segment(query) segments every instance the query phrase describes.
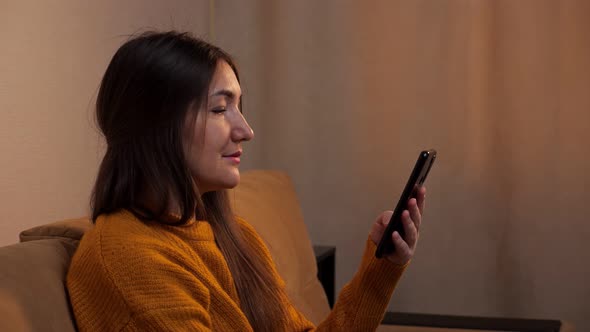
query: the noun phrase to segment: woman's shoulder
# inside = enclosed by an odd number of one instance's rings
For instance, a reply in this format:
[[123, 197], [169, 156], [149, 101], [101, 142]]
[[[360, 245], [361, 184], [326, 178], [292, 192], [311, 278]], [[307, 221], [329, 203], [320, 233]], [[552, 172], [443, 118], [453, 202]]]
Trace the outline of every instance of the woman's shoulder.
[[119, 245], [126, 244], [127, 246], [135, 244], [145, 245], [151, 243], [156, 244], [164, 242], [168, 242], [165, 235], [159, 229], [157, 222], [149, 221], [143, 221], [138, 218], [132, 213], [127, 210], [120, 210], [116, 212], [99, 216], [94, 229], [95, 235], [100, 242], [101, 246], [106, 247], [113, 245]]
[[[131, 313], [140, 313], [151, 310], [184, 305], [174, 299], [187, 300], [180, 288], [184, 287], [207, 301], [208, 291], [202, 282], [204, 278], [198, 273], [206, 268], [202, 261], [197, 259], [187, 243], [158, 223], [140, 220], [128, 211], [120, 211], [115, 213], [100, 216], [97, 220], [95, 227], [85, 235], [72, 259], [67, 276], [67, 285], [72, 301], [79, 305], [96, 304], [95, 295], [108, 299], [112, 307], [108, 309], [116, 311], [123, 307]], [[154, 293], [154, 288], [159, 291]]]
[[156, 222], [142, 221], [130, 212], [126, 210], [121, 210], [116, 212], [99, 216], [94, 227], [85, 234], [81, 241], [76, 253], [79, 256], [85, 253], [95, 253], [91, 256], [101, 260], [103, 264], [115, 264], [119, 263], [124, 264], [128, 259], [158, 255], [164, 253], [180, 252], [183, 251], [183, 241], [179, 241], [173, 233], [165, 231], [163, 227]]
[[113, 278], [119, 280], [122, 275], [127, 275], [132, 271], [139, 273], [161, 273], [162, 267], [166, 265], [168, 269], [175, 269], [179, 266], [184, 266], [189, 262], [198, 262], [193, 259], [194, 255], [189, 244], [171, 231], [167, 231], [165, 227], [156, 222], [142, 221], [127, 211], [119, 211], [106, 215], [102, 215], [98, 218], [94, 227], [84, 235], [75, 253], [70, 266], [70, 274], [78, 274], [83, 275], [92, 274], [110, 276], [106, 279]]

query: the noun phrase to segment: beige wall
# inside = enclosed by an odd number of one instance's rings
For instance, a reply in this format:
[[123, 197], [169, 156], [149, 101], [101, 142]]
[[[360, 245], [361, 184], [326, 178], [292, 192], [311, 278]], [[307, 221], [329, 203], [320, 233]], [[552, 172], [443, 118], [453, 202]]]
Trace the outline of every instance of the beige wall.
[[209, 27], [209, 0], [143, 1], [25, 1], [9, 0], [0, 2], [0, 38], [2, 45], [0, 56], [0, 189], [0, 245], [16, 242], [19, 230], [49, 221], [87, 214], [90, 190], [102, 152], [93, 117], [93, 103], [100, 79], [116, 48], [131, 34], [143, 28], [182, 29], [207, 37]]
[[257, 153], [252, 167], [285, 169], [293, 177], [313, 243], [337, 245], [337, 289], [355, 273], [369, 226], [380, 211], [393, 208], [419, 150], [430, 146], [439, 150], [439, 157], [428, 182], [429, 200], [417, 256], [391, 301], [390, 310], [436, 313], [566, 319], [577, 324], [580, 331], [590, 330], [586, 318], [590, 304], [590, 244], [590, 205], [590, 161], [588, 145], [590, 138], [590, 39], [590, 2], [578, 0], [475, 1], [471, 0], [309, 1], [216, 1], [215, 40], [239, 56], [249, 101], [246, 115], [253, 119], [257, 137], [250, 145]]

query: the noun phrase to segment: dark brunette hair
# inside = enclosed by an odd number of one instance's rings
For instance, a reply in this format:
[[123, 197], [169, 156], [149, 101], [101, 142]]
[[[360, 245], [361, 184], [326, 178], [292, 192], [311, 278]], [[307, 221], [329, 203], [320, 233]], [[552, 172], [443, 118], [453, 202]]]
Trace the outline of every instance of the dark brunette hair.
[[[183, 135], [187, 116], [195, 116], [206, 100], [209, 86], [218, 63], [225, 60], [239, 78], [237, 70], [231, 57], [221, 49], [186, 33], [171, 32], [148, 32], [129, 40], [118, 49], [111, 61], [102, 80], [96, 103], [97, 122], [107, 142], [107, 149], [99, 170], [92, 197], [92, 221], [100, 215], [126, 208], [142, 218], [169, 223], [165, 220], [171, 203], [178, 207], [181, 216], [176, 224], [184, 224], [193, 217], [206, 220], [211, 224], [217, 243], [227, 262], [236, 286], [242, 309], [255, 331], [280, 331], [284, 326], [287, 313], [283, 302], [286, 298], [285, 293], [263, 262], [262, 257], [247, 244], [230, 208], [225, 191], [214, 191], [201, 195], [195, 185], [186, 161], [183, 145]], [[146, 204], [145, 196], [150, 196], [150, 204]]]

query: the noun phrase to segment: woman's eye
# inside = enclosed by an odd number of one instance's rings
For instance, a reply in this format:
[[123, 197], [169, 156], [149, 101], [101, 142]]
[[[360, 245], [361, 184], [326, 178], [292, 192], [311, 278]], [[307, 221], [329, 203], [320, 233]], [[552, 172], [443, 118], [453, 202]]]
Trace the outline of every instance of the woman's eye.
[[216, 109], [213, 109], [212, 112], [216, 114], [220, 114], [226, 111], [226, 109], [224, 108], [220, 108]]

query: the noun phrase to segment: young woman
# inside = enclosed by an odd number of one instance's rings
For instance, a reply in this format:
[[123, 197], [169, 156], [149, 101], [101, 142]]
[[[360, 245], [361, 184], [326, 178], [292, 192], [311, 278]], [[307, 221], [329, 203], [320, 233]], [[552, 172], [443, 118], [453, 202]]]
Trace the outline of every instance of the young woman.
[[233, 215], [224, 190], [236, 186], [240, 178], [238, 167], [243, 144], [255, 136], [241, 112], [241, 92], [237, 70], [230, 56], [220, 49], [185, 33], [171, 32], [159, 33], [151, 32], [129, 40], [114, 55], [102, 80], [96, 104], [97, 120], [107, 142], [107, 150], [99, 170], [92, 200], [92, 219], [96, 224], [83, 238], [74, 256], [67, 277], [67, 287], [79, 331], [371, 331], [378, 326], [397, 282], [414, 252], [425, 198], [425, 190], [409, 202], [409, 209], [403, 213], [406, 241], [394, 232], [395, 253], [383, 260], [374, 258], [375, 249], [392, 211], [382, 213], [372, 227], [359, 271], [343, 289], [330, 315], [316, 327], [302, 316], [290, 302], [270, 255], [262, 240], [247, 222]]

